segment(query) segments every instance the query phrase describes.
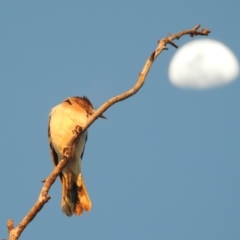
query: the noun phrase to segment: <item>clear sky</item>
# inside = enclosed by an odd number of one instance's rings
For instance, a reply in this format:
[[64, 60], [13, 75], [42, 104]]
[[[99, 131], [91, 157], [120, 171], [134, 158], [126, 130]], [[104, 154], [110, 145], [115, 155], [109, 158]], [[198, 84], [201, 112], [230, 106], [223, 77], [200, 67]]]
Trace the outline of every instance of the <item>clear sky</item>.
[[[20, 238], [25, 240], [60, 239], [128, 239], [201, 240], [205, 239], [232, 240], [240, 240], [240, 149], [239, 145], [240, 127], [240, 79], [228, 85], [203, 91], [179, 89], [171, 85], [168, 79], [168, 66], [173, 55], [177, 50], [169, 45], [169, 51], [164, 51], [155, 62], [142, 89], [134, 96], [115, 105], [105, 113], [107, 120], [98, 119], [89, 129], [89, 136], [83, 160], [83, 173], [93, 206], [92, 211], [80, 217], [66, 217], [60, 210], [61, 190], [58, 179], [50, 190], [51, 199], [25, 230]], [[168, 34], [191, 28], [199, 23], [211, 30], [210, 38], [221, 42], [228, 46], [240, 60], [239, 0], [217, 1], [93, 1], [1, 1], [0, 8], [0, 96], [0, 115], [1, 173], [0, 238], [7, 238], [6, 220], [12, 217], [17, 225], [37, 200], [42, 185], [41, 181], [47, 177], [53, 168], [50, 157], [47, 136], [48, 115], [51, 109], [67, 97], [87, 95], [96, 108], [109, 98], [128, 89], [134, 84], [143, 65], [156, 46], [158, 40]], [[185, 37], [175, 43], [180, 46], [193, 39]]]

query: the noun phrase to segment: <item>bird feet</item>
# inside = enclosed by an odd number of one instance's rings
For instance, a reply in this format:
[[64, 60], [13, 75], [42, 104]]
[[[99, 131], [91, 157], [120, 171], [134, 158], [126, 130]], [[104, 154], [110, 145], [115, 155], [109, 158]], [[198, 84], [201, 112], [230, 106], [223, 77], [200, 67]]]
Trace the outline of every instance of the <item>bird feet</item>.
[[78, 137], [82, 130], [82, 127], [78, 125], [77, 125], [75, 129], [73, 130], [72, 131], [75, 136]]
[[71, 139], [68, 144], [68, 146], [63, 149], [63, 156], [68, 159], [72, 157], [72, 155], [73, 145], [76, 140], [80, 134], [82, 130], [82, 126], [81, 128], [78, 124], [74, 130], [72, 130], [72, 132], [74, 135]]
[[72, 147], [70, 146], [68, 146], [64, 148], [63, 151], [63, 157], [67, 159], [70, 159], [72, 156]]

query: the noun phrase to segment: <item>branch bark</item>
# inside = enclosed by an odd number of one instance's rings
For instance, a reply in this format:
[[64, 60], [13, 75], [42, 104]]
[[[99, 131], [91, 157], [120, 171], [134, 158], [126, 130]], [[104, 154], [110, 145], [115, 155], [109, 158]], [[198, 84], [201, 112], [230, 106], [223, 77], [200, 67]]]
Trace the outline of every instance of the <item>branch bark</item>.
[[184, 30], [176, 34], [169, 34], [169, 36], [159, 40], [157, 47], [149, 57], [146, 62], [134, 86], [127, 91], [108, 100], [90, 117], [87, 123], [84, 127], [80, 128], [77, 125], [75, 130], [73, 130], [73, 135], [69, 143], [66, 147], [63, 159], [59, 163], [48, 177], [44, 182], [44, 183], [37, 201], [31, 209], [27, 214], [22, 220], [16, 228], [14, 228], [14, 224], [12, 219], [8, 220], [7, 224], [9, 235], [9, 240], [17, 240], [21, 234], [30, 222], [34, 219], [37, 214], [49, 200], [48, 192], [58, 176], [71, 157], [72, 153], [72, 147], [75, 141], [82, 132], [92, 125], [95, 120], [109, 108], [116, 103], [124, 100], [130, 97], [138, 92], [143, 85], [145, 81], [147, 75], [154, 61], [159, 55], [163, 50], [168, 50], [166, 46], [169, 44], [177, 48], [179, 47], [172, 40], [178, 39], [184, 35], [189, 35], [192, 37], [199, 35], [207, 36], [210, 32], [210, 30], [206, 29], [203, 29], [199, 31], [200, 23], [193, 28], [189, 30]]

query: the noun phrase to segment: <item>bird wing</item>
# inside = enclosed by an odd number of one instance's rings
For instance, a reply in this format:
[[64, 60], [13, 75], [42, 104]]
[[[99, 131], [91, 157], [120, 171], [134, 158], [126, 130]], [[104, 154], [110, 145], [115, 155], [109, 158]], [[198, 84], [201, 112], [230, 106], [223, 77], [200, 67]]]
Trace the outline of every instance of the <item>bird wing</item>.
[[[55, 168], [58, 164], [58, 156], [53, 146], [52, 141], [50, 127], [51, 114], [50, 116], [48, 126], [48, 137], [50, 149], [50, 152], [53, 164], [54, 164], [54, 166]], [[62, 173], [59, 173], [59, 176], [62, 183]]]

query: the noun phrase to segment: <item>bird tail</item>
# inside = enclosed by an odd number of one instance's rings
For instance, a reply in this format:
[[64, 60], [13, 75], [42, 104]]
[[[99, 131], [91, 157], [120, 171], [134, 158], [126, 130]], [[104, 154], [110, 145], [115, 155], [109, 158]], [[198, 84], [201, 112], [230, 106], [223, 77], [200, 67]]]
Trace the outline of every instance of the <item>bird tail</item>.
[[79, 174], [77, 180], [78, 181], [73, 182], [71, 189], [67, 189], [66, 181], [63, 176], [62, 181], [62, 211], [68, 216], [72, 216], [74, 212], [75, 214], [76, 215], [82, 215], [84, 210], [86, 211], [90, 211], [91, 209], [91, 201], [86, 188], [84, 180], [81, 174]]
[[92, 206], [90, 198], [88, 194], [86, 186], [82, 175], [78, 175], [80, 176], [77, 178], [81, 178], [81, 185], [82, 186], [78, 187], [77, 196], [78, 194], [78, 200], [79, 200], [77, 204], [76, 205], [75, 210], [75, 214], [78, 215], [82, 215], [83, 211], [83, 210], [88, 211], [90, 211]]

